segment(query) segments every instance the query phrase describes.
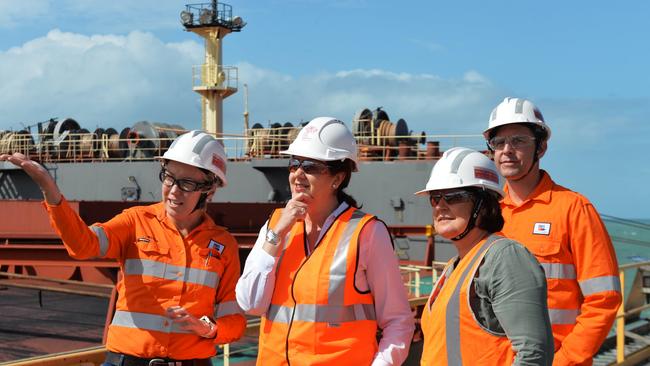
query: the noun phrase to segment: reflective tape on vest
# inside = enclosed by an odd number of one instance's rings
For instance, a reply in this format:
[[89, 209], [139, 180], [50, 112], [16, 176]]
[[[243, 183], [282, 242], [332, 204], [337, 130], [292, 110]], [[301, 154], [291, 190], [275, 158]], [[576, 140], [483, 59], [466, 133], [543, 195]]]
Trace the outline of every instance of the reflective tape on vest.
[[553, 309], [549, 308], [549, 315], [551, 324], [556, 325], [566, 325], [575, 324], [577, 318], [580, 313], [580, 309]]
[[295, 308], [291, 307], [272, 304], [269, 309], [266, 315], [267, 319], [276, 322], [289, 324], [292, 321], [335, 323], [340, 323], [364, 320], [376, 320], [374, 304], [359, 304], [343, 306], [311, 304], [297, 304]]
[[445, 324], [446, 328], [447, 362], [448, 365], [462, 365], [461, 345], [460, 312], [460, 290], [462, 285], [465, 281], [470, 269], [472, 269], [477, 260], [482, 257], [482, 253], [496, 240], [495, 236], [489, 236], [488, 238], [474, 256], [462, 274], [454, 291], [447, 303]]
[[544, 262], [540, 263], [545, 273], [545, 277], [548, 279], [576, 279], [576, 273], [575, 268], [573, 264], [549, 263]]
[[597, 293], [605, 291], [615, 291], [620, 292], [620, 280], [618, 276], [602, 276], [580, 281], [579, 283], [583, 296], [588, 296]]
[[116, 311], [111, 324], [117, 326], [129, 328], [144, 329], [153, 331], [157, 331], [165, 333], [181, 333], [185, 334], [192, 333], [192, 331], [183, 329], [176, 323], [175, 323], [165, 316], [144, 313], [124, 311], [119, 310]]
[[236, 301], [227, 301], [225, 302], [219, 303], [215, 306], [214, 317], [215, 319], [230, 315], [237, 314], [243, 314], [244, 312], [238, 305]]
[[94, 233], [98, 239], [99, 243], [99, 257], [101, 258], [105, 256], [108, 250], [109, 246], [109, 244], [107, 236], [103, 228], [98, 226], [89, 226], [89, 227]]
[[127, 275], [139, 275], [150, 276], [163, 279], [201, 285], [217, 289], [219, 282], [219, 278], [218, 273], [195, 268], [189, 268], [152, 260], [142, 259], [127, 259], [124, 265], [124, 273]]
[[347, 261], [350, 244], [351, 239], [360, 221], [366, 214], [360, 210], [355, 210], [352, 214], [350, 219], [346, 226], [338, 244], [336, 248], [330, 268], [329, 275], [328, 304], [344, 305], [344, 299], [345, 285], [347, 273]]

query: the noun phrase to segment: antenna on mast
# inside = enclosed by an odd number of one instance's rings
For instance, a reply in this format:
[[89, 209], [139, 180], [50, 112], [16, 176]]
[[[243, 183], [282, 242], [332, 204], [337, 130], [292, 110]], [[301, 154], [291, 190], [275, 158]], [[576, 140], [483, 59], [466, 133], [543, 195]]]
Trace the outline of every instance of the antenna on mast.
[[244, 118], [244, 130], [245, 134], [248, 131], [249, 127], [249, 121], [248, 100], [248, 87], [246, 83], [243, 84], [244, 88], [244, 110], [243, 114]]

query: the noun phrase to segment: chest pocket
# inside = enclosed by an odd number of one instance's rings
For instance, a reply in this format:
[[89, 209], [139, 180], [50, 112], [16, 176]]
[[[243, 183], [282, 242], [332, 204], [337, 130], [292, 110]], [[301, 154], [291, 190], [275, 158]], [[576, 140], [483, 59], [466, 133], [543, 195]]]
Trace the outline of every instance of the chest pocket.
[[541, 240], [534, 238], [524, 243], [523, 243], [538, 259], [542, 261], [550, 259], [544, 257], [551, 257], [556, 256], [560, 253], [561, 249], [561, 242], [558, 240], [546, 239], [548, 240]]
[[155, 239], [147, 237], [148, 238], [140, 238], [135, 242], [135, 246], [140, 254], [141, 253], [143, 254], [137, 256], [141, 258], [154, 259], [163, 256], [168, 257], [169, 252], [169, 248], [166, 246], [160, 245]]

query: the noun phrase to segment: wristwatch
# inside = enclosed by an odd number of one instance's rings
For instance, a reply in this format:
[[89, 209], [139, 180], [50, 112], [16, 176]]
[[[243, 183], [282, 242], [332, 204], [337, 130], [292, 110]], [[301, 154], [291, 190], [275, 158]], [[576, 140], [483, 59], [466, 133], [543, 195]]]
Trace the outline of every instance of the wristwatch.
[[209, 327], [209, 331], [204, 334], [201, 335], [201, 337], [206, 338], [213, 338], [216, 336], [217, 330], [216, 324], [207, 316], [203, 315], [199, 320], [207, 326]]
[[278, 245], [280, 241], [280, 238], [272, 229], [268, 228], [266, 232], [266, 236], [265, 238], [267, 242], [275, 246], [276, 245]]

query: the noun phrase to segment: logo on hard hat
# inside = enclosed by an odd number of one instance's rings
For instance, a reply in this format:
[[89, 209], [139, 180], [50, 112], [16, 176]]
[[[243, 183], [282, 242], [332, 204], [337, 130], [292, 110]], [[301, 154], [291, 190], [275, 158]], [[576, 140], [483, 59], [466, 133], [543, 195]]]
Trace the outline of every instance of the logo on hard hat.
[[498, 185], [499, 181], [498, 175], [495, 172], [491, 170], [478, 167], [474, 167], [474, 175], [476, 179], [481, 179], [490, 181]]
[[212, 160], [212, 164], [222, 171], [225, 175], [226, 173], [226, 165], [224, 161], [216, 154], [213, 154]]
[[317, 128], [313, 126], [309, 125], [304, 127], [304, 134], [302, 135], [302, 139], [304, 140], [308, 140], [312, 139], [312, 136], [318, 132], [318, 128]]

